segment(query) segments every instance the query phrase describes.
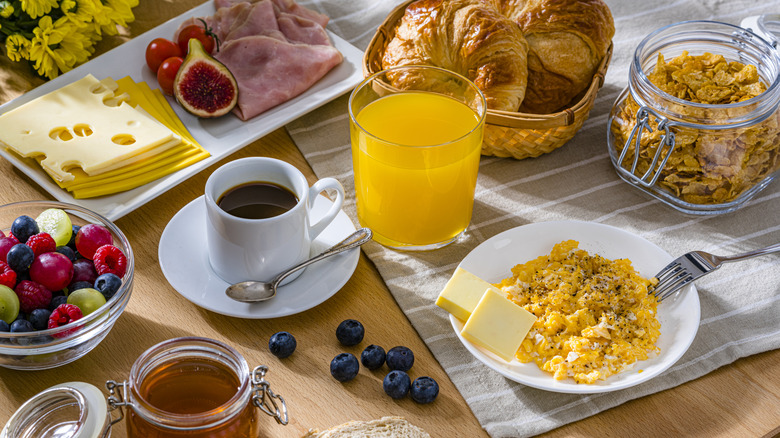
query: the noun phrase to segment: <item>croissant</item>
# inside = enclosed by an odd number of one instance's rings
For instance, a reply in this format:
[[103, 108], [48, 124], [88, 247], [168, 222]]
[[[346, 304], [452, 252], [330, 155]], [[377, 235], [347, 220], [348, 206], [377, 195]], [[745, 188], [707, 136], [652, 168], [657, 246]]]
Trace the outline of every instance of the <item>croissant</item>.
[[[408, 6], [395, 31], [395, 35], [387, 45], [382, 61], [383, 68], [405, 65], [434, 65], [456, 72], [472, 80], [485, 96], [489, 109], [516, 111], [524, 98], [528, 74], [526, 60], [528, 45], [519, 28], [513, 21], [502, 15], [494, 7], [479, 0], [418, 0]], [[394, 85], [401, 87], [401, 82], [416, 80], [407, 76], [394, 78]]]
[[587, 88], [601, 61], [606, 54], [615, 31], [613, 18], [607, 5], [600, 0], [490, 0], [501, 12], [519, 25], [529, 45], [528, 61], [528, 81], [525, 98], [520, 107], [520, 112], [541, 113], [551, 113], [565, 106]]

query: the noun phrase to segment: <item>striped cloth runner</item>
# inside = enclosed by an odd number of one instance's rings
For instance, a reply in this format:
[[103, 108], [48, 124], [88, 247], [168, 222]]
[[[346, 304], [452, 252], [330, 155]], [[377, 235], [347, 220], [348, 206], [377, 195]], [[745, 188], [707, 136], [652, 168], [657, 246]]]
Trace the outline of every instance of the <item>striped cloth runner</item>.
[[[660, 2], [640, 0], [608, 0], [616, 25], [614, 55], [604, 86], [600, 91], [589, 118], [573, 140], [560, 149], [539, 158], [522, 160], [482, 157], [472, 223], [461, 242], [429, 253], [406, 253], [389, 250], [373, 242], [364, 247], [398, 303], [470, 406], [482, 426], [493, 437], [513, 437], [534, 435], [595, 414], [635, 398], [670, 388], [701, 376], [739, 358], [780, 347], [780, 263], [777, 254], [726, 265], [716, 273], [697, 281], [703, 315], [698, 333], [688, 352], [670, 369], [654, 379], [627, 390], [595, 395], [572, 395], [546, 392], [521, 385], [500, 376], [473, 358], [460, 343], [452, 329], [446, 312], [434, 305], [434, 301], [459, 262], [481, 242], [507, 229], [535, 222], [573, 219], [608, 224], [644, 237], [675, 256], [696, 249], [719, 254], [737, 253], [780, 242], [780, 181], [773, 184], [736, 213], [710, 217], [694, 217], [681, 214], [620, 181], [612, 167], [606, 148], [607, 119], [612, 105], [627, 82], [629, 65], [634, 49], [643, 37], [660, 26], [683, 20], [718, 20], [738, 25], [745, 16], [780, 12], [780, 1], [665, 0]], [[342, 182], [349, 196], [344, 208], [356, 224], [356, 217], [346, 95], [286, 127], [318, 177], [333, 176]], [[380, 23], [400, 0], [311, 0], [302, 3], [333, 18], [327, 27], [363, 50]]]

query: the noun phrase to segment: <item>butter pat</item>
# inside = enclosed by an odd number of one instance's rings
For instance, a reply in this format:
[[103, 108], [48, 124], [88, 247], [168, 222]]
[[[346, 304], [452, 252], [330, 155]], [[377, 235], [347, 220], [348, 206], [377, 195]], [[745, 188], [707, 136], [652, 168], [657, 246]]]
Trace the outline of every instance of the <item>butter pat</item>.
[[508, 362], [512, 360], [520, 346], [536, 319], [534, 315], [510, 300], [499, 290], [493, 288], [487, 290], [481, 298], [471, 314], [461, 332], [463, 338], [494, 353]]
[[436, 300], [436, 305], [447, 311], [460, 320], [466, 321], [484, 294], [486, 290], [491, 289], [499, 293], [497, 288], [473, 274], [461, 268], [457, 268], [455, 272]]

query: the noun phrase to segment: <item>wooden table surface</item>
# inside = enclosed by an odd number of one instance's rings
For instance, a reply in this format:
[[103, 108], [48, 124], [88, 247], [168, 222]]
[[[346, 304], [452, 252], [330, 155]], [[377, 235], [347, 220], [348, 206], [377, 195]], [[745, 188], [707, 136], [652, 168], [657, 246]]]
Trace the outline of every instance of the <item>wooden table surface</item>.
[[[107, 338], [87, 356], [71, 364], [51, 370], [27, 372], [0, 369], [0, 425], [4, 423], [24, 401], [49, 386], [68, 381], [84, 381], [103, 388], [105, 380], [125, 380], [135, 359], [150, 346], [169, 338], [193, 335], [213, 338], [228, 343], [245, 356], [251, 366], [264, 363], [270, 367], [268, 376], [272, 389], [286, 398], [292, 419], [286, 428], [269, 419], [262, 423], [266, 436], [299, 437], [310, 428], [324, 428], [355, 419], [371, 419], [397, 414], [426, 429], [434, 437], [487, 437], [464, 401], [395, 302], [373, 264], [362, 253], [355, 274], [336, 295], [319, 306], [297, 315], [269, 320], [245, 320], [222, 316], [199, 308], [182, 297], [165, 280], [157, 259], [158, 239], [171, 217], [191, 200], [201, 195], [209, 173], [226, 162], [246, 156], [268, 156], [294, 163], [313, 183], [316, 177], [284, 129], [279, 129], [205, 170], [115, 222], [128, 236], [136, 255], [135, 285], [129, 305]], [[620, 406], [550, 432], [544, 436], [705, 436], [709, 437], [770, 436], [780, 434], [780, 350], [741, 359], [692, 382]], [[421, 406], [408, 399], [396, 401], [383, 394], [381, 383], [384, 373], [362, 369], [356, 379], [343, 385], [329, 375], [329, 361], [343, 350], [357, 354], [370, 342], [387, 347], [406, 345], [416, 353], [415, 369], [434, 377], [442, 387], [437, 402]], [[199, 0], [143, 0], [135, 10], [136, 19], [125, 34], [102, 41], [97, 48], [99, 54], [203, 2]], [[0, 204], [17, 201], [53, 198], [5, 160], [0, 160]], [[12, 63], [0, 55], [0, 105], [43, 83], [26, 64]], [[347, 317], [361, 320], [367, 329], [366, 339], [356, 347], [341, 347], [335, 338], [335, 327]], [[270, 354], [266, 345], [270, 334], [284, 329], [296, 335], [299, 347], [292, 356], [281, 361]], [[114, 429], [113, 436], [125, 437], [124, 424]]]

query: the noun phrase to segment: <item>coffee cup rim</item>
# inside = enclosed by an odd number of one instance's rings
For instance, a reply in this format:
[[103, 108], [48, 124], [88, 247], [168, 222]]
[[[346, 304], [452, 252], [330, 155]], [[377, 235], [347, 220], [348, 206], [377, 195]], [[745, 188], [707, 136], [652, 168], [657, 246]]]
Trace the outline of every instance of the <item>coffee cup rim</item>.
[[[285, 218], [294, 214], [301, 208], [305, 208], [304, 203], [307, 202], [308, 192], [308, 181], [301, 171], [291, 164], [284, 161], [269, 157], [245, 157], [224, 164], [212, 172], [207, 181], [204, 190], [204, 196], [211, 209], [217, 212], [221, 217], [245, 223], [272, 222], [285, 219]], [[268, 181], [284, 187], [292, 191], [299, 201], [291, 208], [283, 213], [273, 217], [256, 219], [239, 217], [231, 214], [222, 209], [217, 203], [212, 193], [215, 183], [215, 174], [218, 177], [221, 172], [225, 172], [237, 166], [258, 164], [265, 163], [278, 166], [286, 170], [287, 174], [292, 176], [291, 180], [296, 178], [302, 187], [290, 187], [286, 184], [275, 181]], [[261, 181], [259, 179], [238, 182], [232, 186], [255, 181]], [[219, 196], [230, 188], [226, 188]]]

